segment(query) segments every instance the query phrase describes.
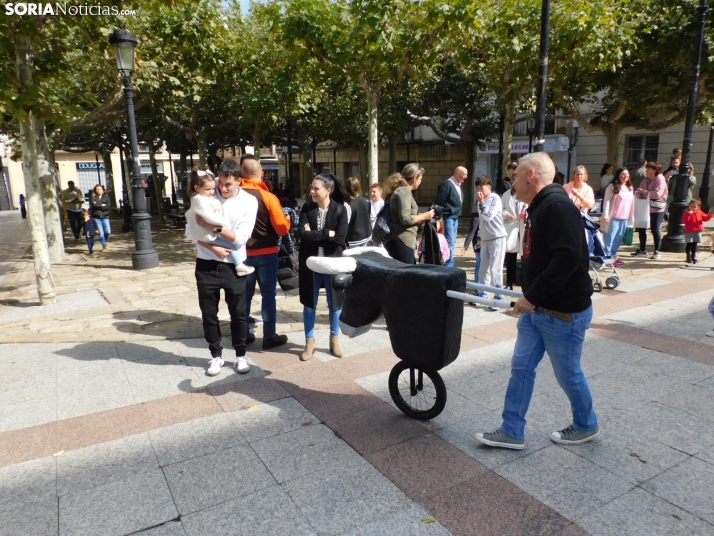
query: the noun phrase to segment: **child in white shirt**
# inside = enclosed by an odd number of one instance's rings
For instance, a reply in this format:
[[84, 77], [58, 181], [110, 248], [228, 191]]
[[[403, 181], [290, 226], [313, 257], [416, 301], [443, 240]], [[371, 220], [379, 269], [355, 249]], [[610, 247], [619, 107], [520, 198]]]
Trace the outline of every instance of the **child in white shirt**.
[[238, 254], [236, 245], [198, 225], [196, 221], [196, 215], [200, 216], [208, 223], [217, 227], [226, 227], [228, 223], [222, 212], [222, 206], [219, 200], [214, 196], [216, 184], [214, 175], [208, 170], [193, 170], [188, 187], [188, 194], [191, 198], [191, 206], [186, 213], [186, 225], [185, 236], [194, 242], [200, 241], [213, 243], [218, 246], [233, 250], [229, 256], [235, 265], [237, 276], [244, 276], [254, 272], [254, 268], [243, 263]]

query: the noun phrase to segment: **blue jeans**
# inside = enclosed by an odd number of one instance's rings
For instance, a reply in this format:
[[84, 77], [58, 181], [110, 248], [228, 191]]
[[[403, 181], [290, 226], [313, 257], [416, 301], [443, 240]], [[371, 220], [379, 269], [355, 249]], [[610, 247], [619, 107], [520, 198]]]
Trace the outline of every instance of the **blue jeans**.
[[593, 408], [592, 395], [580, 364], [585, 331], [589, 328], [593, 313], [592, 306], [582, 312], [572, 314], [573, 322], [568, 322], [555, 318], [543, 312], [537, 312], [521, 315], [518, 321], [518, 334], [512, 359], [511, 376], [506, 393], [501, 431], [513, 439], [524, 439], [525, 418], [533, 392], [536, 373], [536, 368], [547, 350], [549, 355], [557, 381], [570, 400], [573, 417], [572, 426], [579, 431], [590, 431], [598, 426], [597, 416]]
[[92, 236], [87, 235], [86, 240], [87, 238], [87, 242], [88, 248], [89, 253], [93, 253], [94, 243], [95, 238]]
[[111, 233], [110, 219], [106, 218], [95, 218], [99, 232], [99, 238], [103, 248], [105, 247], [108, 239]]
[[624, 219], [611, 219], [608, 229], [603, 238], [604, 244], [605, 254], [609, 256], [615, 256], [622, 242], [626, 230], [628, 226], [628, 220]]
[[450, 254], [450, 258], [445, 264], [445, 266], [454, 266], [454, 248], [455, 246], [458, 228], [458, 218], [451, 218], [449, 219], [444, 219], [445, 232], [444, 232], [449, 248]]
[[232, 251], [229, 255], [231, 260], [236, 266], [242, 263], [242, 261], [238, 253], [236, 244], [229, 241], [221, 236], [217, 236], [213, 243], [214, 245], [226, 248], [227, 249], [231, 249]]
[[[313, 273], [313, 280], [314, 303], [317, 304], [320, 286], [324, 286], [326, 290], [327, 300], [329, 309], [330, 327], [330, 335], [340, 335], [339, 320], [341, 309], [334, 310], [333, 307], [330, 276], [326, 274]], [[305, 306], [303, 312], [305, 334], [306, 338], [314, 338], [314, 329], [316, 317], [316, 309]]]
[[479, 273], [481, 262], [481, 252], [480, 250], [475, 253], [476, 257], [475, 275], [475, 279], [474, 281], [475, 283], [479, 283]]
[[244, 263], [255, 268], [254, 272], [246, 276], [246, 316], [250, 316], [251, 301], [255, 293], [255, 286], [257, 280], [261, 293], [261, 311], [263, 322], [263, 340], [273, 338], [276, 334], [276, 291], [278, 268], [279, 261], [278, 257], [278, 253], [248, 257]]

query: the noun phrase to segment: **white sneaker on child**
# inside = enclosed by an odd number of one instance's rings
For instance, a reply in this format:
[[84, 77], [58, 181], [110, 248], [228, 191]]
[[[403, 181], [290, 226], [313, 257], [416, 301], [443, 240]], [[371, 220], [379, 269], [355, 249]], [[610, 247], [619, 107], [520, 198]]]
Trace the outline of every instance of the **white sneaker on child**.
[[255, 270], [255, 268], [242, 263], [237, 265], [236, 266], [236, 272], [238, 276], [244, 276], [253, 273]]
[[250, 364], [249, 366], [245, 357], [237, 357], [235, 362], [234, 367], [237, 372], [241, 374], [247, 374], [250, 370]]
[[706, 336], [714, 338], [714, 330], [710, 331], [705, 333]]
[[214, 376], [219, 374], [224, 364], [224, 360], [219, 356], [212, 358], [209, 363], [209, 367], [207, 369], [207, 374], [210, 376]]

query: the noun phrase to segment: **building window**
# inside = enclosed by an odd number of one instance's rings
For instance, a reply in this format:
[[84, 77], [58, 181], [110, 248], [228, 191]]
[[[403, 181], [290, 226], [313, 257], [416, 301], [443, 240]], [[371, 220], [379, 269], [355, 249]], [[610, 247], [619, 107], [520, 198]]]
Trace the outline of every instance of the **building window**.
[[641, 136], [628, 136], [626, 140], [625, 153], [625, 160], [624, 164], [628, 169], [633, 170], [639, 168], [639, 160], [644, 159], [647, 161], [656, 161], [658, 157], [659, 145], [659, 135], [649, 135]]
[[358, 162], [344, 162], [344, 176], [348, 178], [353, 177], [360, 178], [360, 167]]
[[446, 145], [419, 145], [419, 158], [421, 159], [446, 157], [447, 153]]

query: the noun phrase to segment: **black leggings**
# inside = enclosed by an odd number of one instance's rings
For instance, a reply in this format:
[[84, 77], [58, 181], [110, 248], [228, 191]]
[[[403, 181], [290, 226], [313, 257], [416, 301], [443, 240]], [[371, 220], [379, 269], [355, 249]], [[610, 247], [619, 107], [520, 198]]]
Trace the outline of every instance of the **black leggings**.
[[415, 251], [407, 246], [397, 237], [396, 237], [383, 245], [392, 258], [407, 264], [415, 264]]
[[512, 289], [516, 281], [517, 261], [517, 253], [516, 252], [512, 253], [505, 253], [506, 277], [506, 287]]
[[689, 242], [691, 243], [686, 243], [685, 248], [685, 249], [687, 256], [696, 257], [696, 254], [698, 243], [694, 242]]
[[[654, 250], [659, 251], [661, 240], [661, 233], [660, 228], [662, 224], [665, 212], [650, 212], [650, 230], [651, 230], [654, 242]], [[647, 230], [642, 228], [638, 228], [640, 247], [640, 251], [646, 251]]]

